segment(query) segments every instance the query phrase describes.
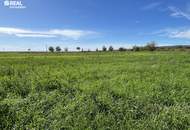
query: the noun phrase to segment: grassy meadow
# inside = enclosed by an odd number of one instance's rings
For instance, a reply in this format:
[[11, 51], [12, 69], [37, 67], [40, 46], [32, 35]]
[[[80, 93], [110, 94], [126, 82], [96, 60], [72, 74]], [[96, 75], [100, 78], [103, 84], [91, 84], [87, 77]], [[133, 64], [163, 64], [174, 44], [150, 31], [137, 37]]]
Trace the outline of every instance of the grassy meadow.
[[89, 52], [87, 53], [10, 53], [0, 53], [0, 129], [5, 130], [13, 129], [28, 130], [38, 129], [55, 130], [120, 130], [186, 130], [190, 129], [190, 52]]

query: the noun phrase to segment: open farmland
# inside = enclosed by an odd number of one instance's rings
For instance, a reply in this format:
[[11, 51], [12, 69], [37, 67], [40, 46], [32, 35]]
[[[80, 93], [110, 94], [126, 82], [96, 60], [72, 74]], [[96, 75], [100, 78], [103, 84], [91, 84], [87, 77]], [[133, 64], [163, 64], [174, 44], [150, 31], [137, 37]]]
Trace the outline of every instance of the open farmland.
[[83, 130], [87, 129], [98, 130], [134, 129], [141, 130], [145, 129], [156, 130], [185, 130], [190, 129], [190, 52], [90, 52], [88, 53], [57, 53], [53, 54], [49, 53], [0, 53], [0, 129], [60, 129], [64, 130], [68, 129]]

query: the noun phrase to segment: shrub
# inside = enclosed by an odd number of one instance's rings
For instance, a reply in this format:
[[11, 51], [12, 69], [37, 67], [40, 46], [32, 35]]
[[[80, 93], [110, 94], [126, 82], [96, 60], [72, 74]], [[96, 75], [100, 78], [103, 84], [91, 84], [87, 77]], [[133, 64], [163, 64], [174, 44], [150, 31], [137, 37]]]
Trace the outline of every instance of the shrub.
[[151, 51], [155, 51], [156, 49], [156, 44], [153, 40], [152, 42], [148, 43], [147, 44], [145, 47], [145, 49]]
[[140, 51], [140, 47], [136, 46], [133, 46], [133, 51]]
[[107, 51], [107, 49], [104, 45], [102, 48], [102, 51]]
[[49, 49], [50, 52], [54, 52], [54, 47], [50, 46]]
[[80, 47], [76, 47], [76, 48], [79, 52], [81, 48]]
[[125, 51], [127, 50], [123, 47], [121, 47], [120, 46], [119, 51]]
[[56, 52], [61, 52], [61, 47], [57, 46], [56, 48]]
[[67, 52], [68, 52], [68, 48], [64, 48], [64, 51]]
[[113, 51], [114, 49], [111, 45], [109, 48], [109, 51]]

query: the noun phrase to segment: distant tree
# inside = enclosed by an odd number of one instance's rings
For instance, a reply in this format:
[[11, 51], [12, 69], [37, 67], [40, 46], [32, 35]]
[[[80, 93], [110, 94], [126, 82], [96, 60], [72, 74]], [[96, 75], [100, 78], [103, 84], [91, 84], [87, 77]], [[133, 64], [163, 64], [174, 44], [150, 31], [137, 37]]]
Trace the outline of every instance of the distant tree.
[[60, 46], [57, 46], [56, 48], [56, 52], [61, 52], [61, 50], [62, 50]]
[[50, 46], [49, 49], [50, 52], [54, 52], [54, 47]]
[[127, 50], [123, 47], [121, 47], [120, 46], [119, 51], [125, 51]]
[[107, 49], [104, 45], [102, 48], [102, 51], [107, 51]]
[[146, 49], [150, 51], [155, 51], [156, 49], [156, 43], [153, 41], [146, 44], [148, 45], [145, 46], [145, 50]]
[[109, 48], [109, 51], [113, 51], [114, 49], [111, 45]]
[[98, 50], [100, 49], [96, 48], [96, 52], [100, 51]]
[[89, 50], [88, 48], [88, 52], [91, 52], [90, 48]]
[[82, 47], [81, 51], [84, 52], [84, 49]]
[[31, 50], [29, 47], [28, 51], [30, 52]]
[[76, 47], [76, 48], [79, 52], [81, 48], [80, 47]]
[[140, 51], [140, 47], [136, 46], [133, 46], [133, 51]]
[[68, 52], [68, 48], [64, 48], [64, 51], [67, 52]]

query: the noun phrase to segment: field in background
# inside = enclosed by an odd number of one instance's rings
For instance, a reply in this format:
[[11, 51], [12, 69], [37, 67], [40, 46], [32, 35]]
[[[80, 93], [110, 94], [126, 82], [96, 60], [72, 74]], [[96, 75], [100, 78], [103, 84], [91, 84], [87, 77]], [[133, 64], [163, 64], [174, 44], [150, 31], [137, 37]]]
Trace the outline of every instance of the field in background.
[[190, 128], [190, 53], [186, 52], [92, 52], [90, 53], [62, 53], [58, 54], [42, 53], [0, 53], [0, 129], [64, 129], [81, 129], [79, 130], [90, 129], [114, 130], [119, 129], [137, 129], [141, 130], [146, 129], [181, 130]]

